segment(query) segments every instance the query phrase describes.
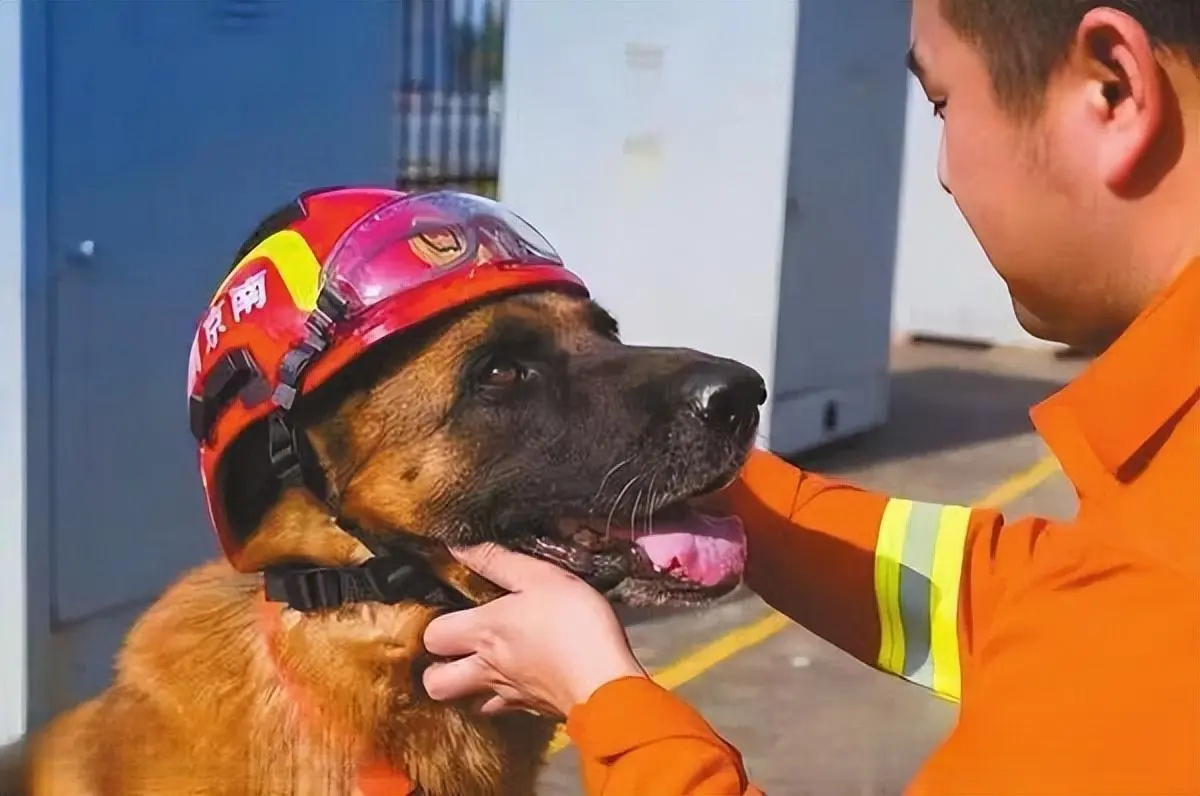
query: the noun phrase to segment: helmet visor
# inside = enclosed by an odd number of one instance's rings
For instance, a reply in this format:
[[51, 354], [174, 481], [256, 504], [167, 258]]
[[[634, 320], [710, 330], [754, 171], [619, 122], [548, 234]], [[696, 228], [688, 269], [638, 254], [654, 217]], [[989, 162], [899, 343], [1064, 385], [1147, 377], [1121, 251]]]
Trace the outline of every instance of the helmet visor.
[[333, 287], [347, 303], [347, 313], [354, 314], [403, 292], [444, 277], [453, 272], [470, 271], [480, 266], [548, 265], [561, 267], [564, 263], [548, 241], [528, 223], [496, 201], [448, 190], [405, 195], [383, 205], [348, 230], [331, 253], [322, 271], [322, 287]]

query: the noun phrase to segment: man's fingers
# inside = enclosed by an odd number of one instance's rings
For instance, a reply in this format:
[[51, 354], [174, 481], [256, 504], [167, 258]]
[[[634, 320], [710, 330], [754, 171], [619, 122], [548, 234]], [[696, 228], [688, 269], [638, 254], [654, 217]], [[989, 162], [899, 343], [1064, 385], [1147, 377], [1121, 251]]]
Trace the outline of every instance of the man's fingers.
[[536, 582], [555, 577], [570, 577], [565, 571], [554, 565], [526, 555], [514, 552], [494, 543], [487, 543], [467, 548], [452, 548], [451, 552], [457, 560], [486, 579], [510, 592], [519, 592]]
[[512, 702], [497, 693], [485, 701], [480, 708], [480, 712], [486, 715], [494, 715], [525, 710], [532, 713], [521, 705]]
[[[534, 709], [521, 702], [514, 696], [510, 697], [498, 693], [487, 699], [479, 708], [479, 711], [485, 715], [497, 715], [506, 713], [521, 712], [540, 717], [551, 717], [552, 714]], [[503, 689], [507, 691], [512, 689]]]
[[440, 615], [434, 618], [425, 629], [422, 640], [426, 650], [431, 654], [442, 657], [458, 657], [472, 654], [477, 651], [479, 636], [478, 628], [483, 624], [478, 613], [488, 610], [488, 604], [473, 608]]
[[490, 670], [476, 654], [450, 662], [431, 664], [423, 673], [422, 680], [426, 693], [436, 701], [445, 701], [459, 699], [491, 690], [491, 682]]

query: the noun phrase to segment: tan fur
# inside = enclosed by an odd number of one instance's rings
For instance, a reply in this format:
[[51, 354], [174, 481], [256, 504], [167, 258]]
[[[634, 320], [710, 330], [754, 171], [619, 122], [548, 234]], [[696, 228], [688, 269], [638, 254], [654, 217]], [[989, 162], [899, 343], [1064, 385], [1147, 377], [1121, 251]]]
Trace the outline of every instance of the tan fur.
[[[371, 750], [407, 773], [431, 796], [515, 796], [530, 794], [555, 722], [521, 713], [486, 719], [465, 705], [436, 705], [414, 693], [415, 665], [422, 659], [421, 633], [434, 614], [414, 605], [363, 604], [312, 616], [268, 606], [261, 599], [261, 576], [239, 573], [224, 561], [206, 564], [180, 577], [134, 625], [119, 654], [114, 683], [98, 697], [57, 718], [31, 744], [29, 792], [41, 796], [138, 796], [156, 794], [351, 796], [356, 764]], [[487, 306], [458, 321], [412, 360], [363, 393], [349, 397], [335, 417], [312, 431], [312, 443], [332, 473], [344, 513], [367, 527], [425, 529], [435, 522], [431, 514], [439, 492], [468, 478], [473, 451], [455, 449], [439, 431], [439, 421], [452, 401], [456, 366], [470, 346], [503, 312], [526, 314], [569, 334], [582, 318], [578, 302], [550, 295]], [[240, 563], [247, 570], [297, 554], [331, 566], [359, 562], [369, 555], [360, 543], [337, 528], [323, 507], [305, 491], [290, 491], [267, 513]], [[434, 564], [444, 577], [479, 601], [495, 598], [499, 591], [438, 552]], [[283, 610], [273, 625], [268, 611]]]

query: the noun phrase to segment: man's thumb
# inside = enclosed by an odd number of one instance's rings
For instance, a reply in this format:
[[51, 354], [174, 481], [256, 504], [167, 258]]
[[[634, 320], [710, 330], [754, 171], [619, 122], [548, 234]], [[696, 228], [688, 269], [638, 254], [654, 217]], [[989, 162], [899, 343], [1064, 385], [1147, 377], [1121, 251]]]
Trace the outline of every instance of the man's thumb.
[[495, 543], [490, 542], [466, 548], [451, 548], [450, 552], [462, 564], [493, 583], [511, 592], [518, 592], [548, 577], [563, 576], [564, 572], [554, 565], [526, 555], [515, 552]]

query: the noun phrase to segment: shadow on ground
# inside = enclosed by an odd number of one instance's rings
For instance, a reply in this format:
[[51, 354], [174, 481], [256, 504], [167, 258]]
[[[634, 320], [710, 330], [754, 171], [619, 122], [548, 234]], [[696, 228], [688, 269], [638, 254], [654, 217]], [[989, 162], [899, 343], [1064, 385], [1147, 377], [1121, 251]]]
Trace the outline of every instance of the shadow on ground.
[[879, 429], [833, 443], [822, 448], [789, 456], [789, 460], [805, 468], [830, 471], [852, 470], [887, 460], [903, 459], [1010, 437], [1032, 431], [1029, 409], [1062, 387], [1062, 379], [1038, 378], [965, 367], [931, 366], [895, 372], [891, 380], [887, 423]]

